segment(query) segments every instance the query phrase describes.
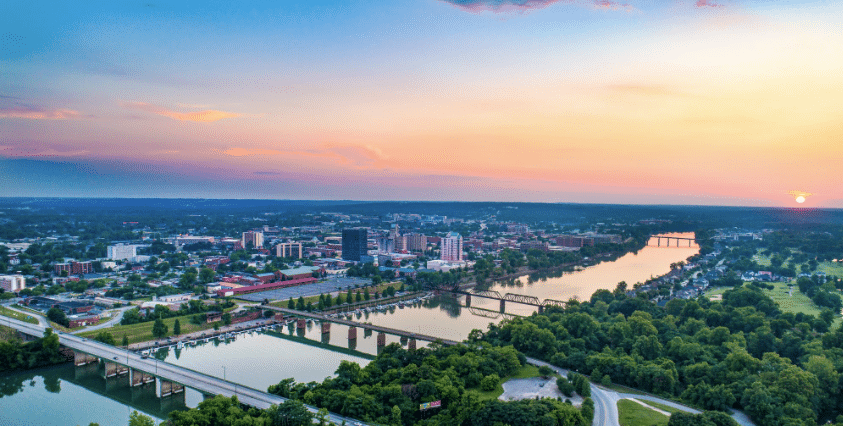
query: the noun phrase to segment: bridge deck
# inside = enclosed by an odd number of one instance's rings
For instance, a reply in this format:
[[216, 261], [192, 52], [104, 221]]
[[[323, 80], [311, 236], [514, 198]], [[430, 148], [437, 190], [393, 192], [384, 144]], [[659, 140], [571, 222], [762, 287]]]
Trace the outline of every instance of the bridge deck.
[[362, 323], [344, 319], [329, 317], [319, 314], [294, 310], [271, 306], [263, 306], [264, 309], [271, 309], [289, 315], [315, 319], [323, 321], [357, 327], [385, 333], [395, 335], [431, 342], [440, 341], [444, 344], [449, 345], [458, 345], [460, 342], [417, 333], [380, 326]]
[[[143, 358], [136, 353], [70, 334], [58, 333], [60, 344], [71, 349], [97, 357], [105, 361], [124, 365], [132, 369], [139, 370], [165, 380], [181, 384], [204, 393], [214, 395], [222, 395], [227, 397], [236, 396], [240, 402], [258, 408], [265, 409], [273, 405], [281, 404], [288, 399], [224, 380], [152, 358]], [[43, 335], [45, 328], [41, 326], [10, 319], [2, 322], [23, 333], [39, 337]], [[329, 420], [338, 424], [345, 422], [351, 424], [359, 421], [330, 413]], [[318, 411], [317, 407], [307, 406], [308, 410], [314, 413]]]

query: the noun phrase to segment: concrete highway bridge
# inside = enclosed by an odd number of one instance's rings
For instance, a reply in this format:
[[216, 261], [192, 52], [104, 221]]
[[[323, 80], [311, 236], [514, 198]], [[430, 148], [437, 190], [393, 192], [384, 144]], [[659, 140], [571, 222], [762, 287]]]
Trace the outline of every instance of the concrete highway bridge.
[[[272, 405], [282, 404], [287, 399], [235, 383], [158, 360], [153, 357], [145, 358], [133, 352], [70, 334], [58, 332], [59, 341], [62, 346], [73, 351], [74, 364], [81, 367], [94, 362], [103, 364], [103, 377], [106, 379], [120, 375], [129, 374], [128, 384], [132, 387], [151, 383], [155, 383], [155, 395], [160, 398], [184, 392], [184, 387], [189, 387], [207, 395], [222, 395], [228, 397], [236, 396], [241, 403], [265, 410]], [[23, 335], [38, 338], [43, 337], [45, 327], [4, 317], [1, 323], [15, 329]], [[351, 424], [363, 423], [358, 420], [344, 417], [330, 412], [327, 420], [337, 424], [344, 422]], [[316, 413], [319, 408], [307, 406], [309, 411]]]
[[386, 341], [385, 334], [395, 335], [409, 339], [408, 345], [408, 349], [413, 350], [416, 348], [416, 340], [432, 342], [439, 341], [447, 345], [458, 345], [460, 342], [422, 334], [380, 326], [327, 316], [321, 314], [295, 310], [267, 305], [263, 305], [262, 309], [268, 309], [283, 313], [288, 316], [298, 317], [297, 328], [304, 328], [306, 319], [320, 320], [323, 334], [330, 333], [330, 324], [333, 323], [349, 326], [348, 339], [354, 341], [357, 337], [357, 328], [361, 328], [378, 332], [377, 340], [378, 346], [384, 346]]

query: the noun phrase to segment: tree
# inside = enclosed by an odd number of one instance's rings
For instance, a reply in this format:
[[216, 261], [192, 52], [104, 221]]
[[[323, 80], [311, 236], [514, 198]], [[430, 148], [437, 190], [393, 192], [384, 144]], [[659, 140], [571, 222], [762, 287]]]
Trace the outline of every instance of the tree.
[[122, 346], [127, 347], [129, 346], [129, 340], [127, 336], [127, 335], [124, 334], [122, 340]]
[[304, 299], [302, 296], [300, 296], [297, 302], [296, 306], [296, 310], [302, 311], [305, 310], [306, 307]]
[[226, 325], [226, 326], [231, 324], [232, 322], [232, 317], [230, 313], [228, 312], [227, 312], [222, 315], [223, 324]]
[[313, 414], [309, 412], [302, 402], [296, 400], [290, 399], [279, 405], [270, 407], [268, 411], [272, 426], [310, 426], [313, 422]]
[[174, 323], [173, 326], [173, 334], [177, 336], [181, 334], [180, 320], [177, 318]]
[[161, 318], [157, 318], [153, 324], [152, 331], [153, 335], [160, 339], [166, 336], [168, 332], [168, 327]]
[[295, 309], [296, 309], [296, 304], [292, 297], [290, 297], [287, 308], [292, 310]]
[[549, 366], [543, 365], [538, 368], [538, 373], [545, 378], [553, 374], [553, 371]]
[[103, 332], [98, 333], [96, 337], [94, 339], [100, 342], [110, 345], [114, 346], [116, 342], [112, 334], [106, 331], [101, 331]]
[[130, 415], [128, 426], [155, 426], [154, 420], [150, 417], [142, 414], [134, 410]]
[[69, 321], [64, 311], [56, 307], [54, 307], [47, 311], [47, 317], [52, 321], [58, 324], [62, 325], [66, 327], [69, 326]]
[[368, 288], [367, 287], [364, 291], [363, 297], [365, 301], [369, 301], [371, 297], [370, 293]]
[[484, 391], [493, 391], [498, 385], [500, 381], [500, 377], [496, 374], [492, 374], [484, 377], [481, 381], [480, 388]]

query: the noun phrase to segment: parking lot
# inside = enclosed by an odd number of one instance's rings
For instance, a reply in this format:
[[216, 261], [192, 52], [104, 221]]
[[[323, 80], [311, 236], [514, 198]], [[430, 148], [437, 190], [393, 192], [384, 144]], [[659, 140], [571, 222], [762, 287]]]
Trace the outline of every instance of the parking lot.
[[328, 277], [326, 280], [311, 284], [247, 294], [237, 297], [246, 300], [259, 302], [267, 299], [271, 301], [276, 300], [287, 300], [293, 298], [306, 297], [325, 293], [334, 292], [339, 290], [344, 291], [349, 287], [354, 288], [355, 285], [362, 286], [371, 284], [371, 280], [366, 278], [346, 277]]

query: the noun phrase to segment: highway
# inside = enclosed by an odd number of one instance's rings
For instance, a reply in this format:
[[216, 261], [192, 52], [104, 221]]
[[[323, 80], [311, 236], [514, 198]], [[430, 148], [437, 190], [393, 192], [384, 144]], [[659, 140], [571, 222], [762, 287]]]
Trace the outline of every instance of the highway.
[[439, 341], [446, 345], [456, 345], [461, 343], [459, 342], [432, 336], [379, 326], [339, 318], [329, 317], [324, 315], [266, 305], [261, 308], [278, 311], [287, 315], [316, 319], [323, 321], [362, 328], [394, 335], [402, 336], [419, 340], [432, 342]]
[[[136, 353], [70, 334], [58, 332], [60, 344], [71, 349], [101, 358], [105, 361], [119, 364], [151, 374], [165, 380], [175, 382], [210, 395], [236, 396], [241, 403], [266, 410], [269, 406], [283, 403], [287, 399], [181, 367], [160, 361], [154, 358], [143, 358]], [[45, 327], [27, 323], [10, 318], [2, 318], [0, 324], [7, 325], [24, 333], [39, 337], [43, 336]], [[330, 412], [327, 420], [340, 425], [344, 420], [348, 425], [365, 424], [358, 420], [344, 417]], [[319, 410], [315, 407], [306, 406], [313, 414]]]

